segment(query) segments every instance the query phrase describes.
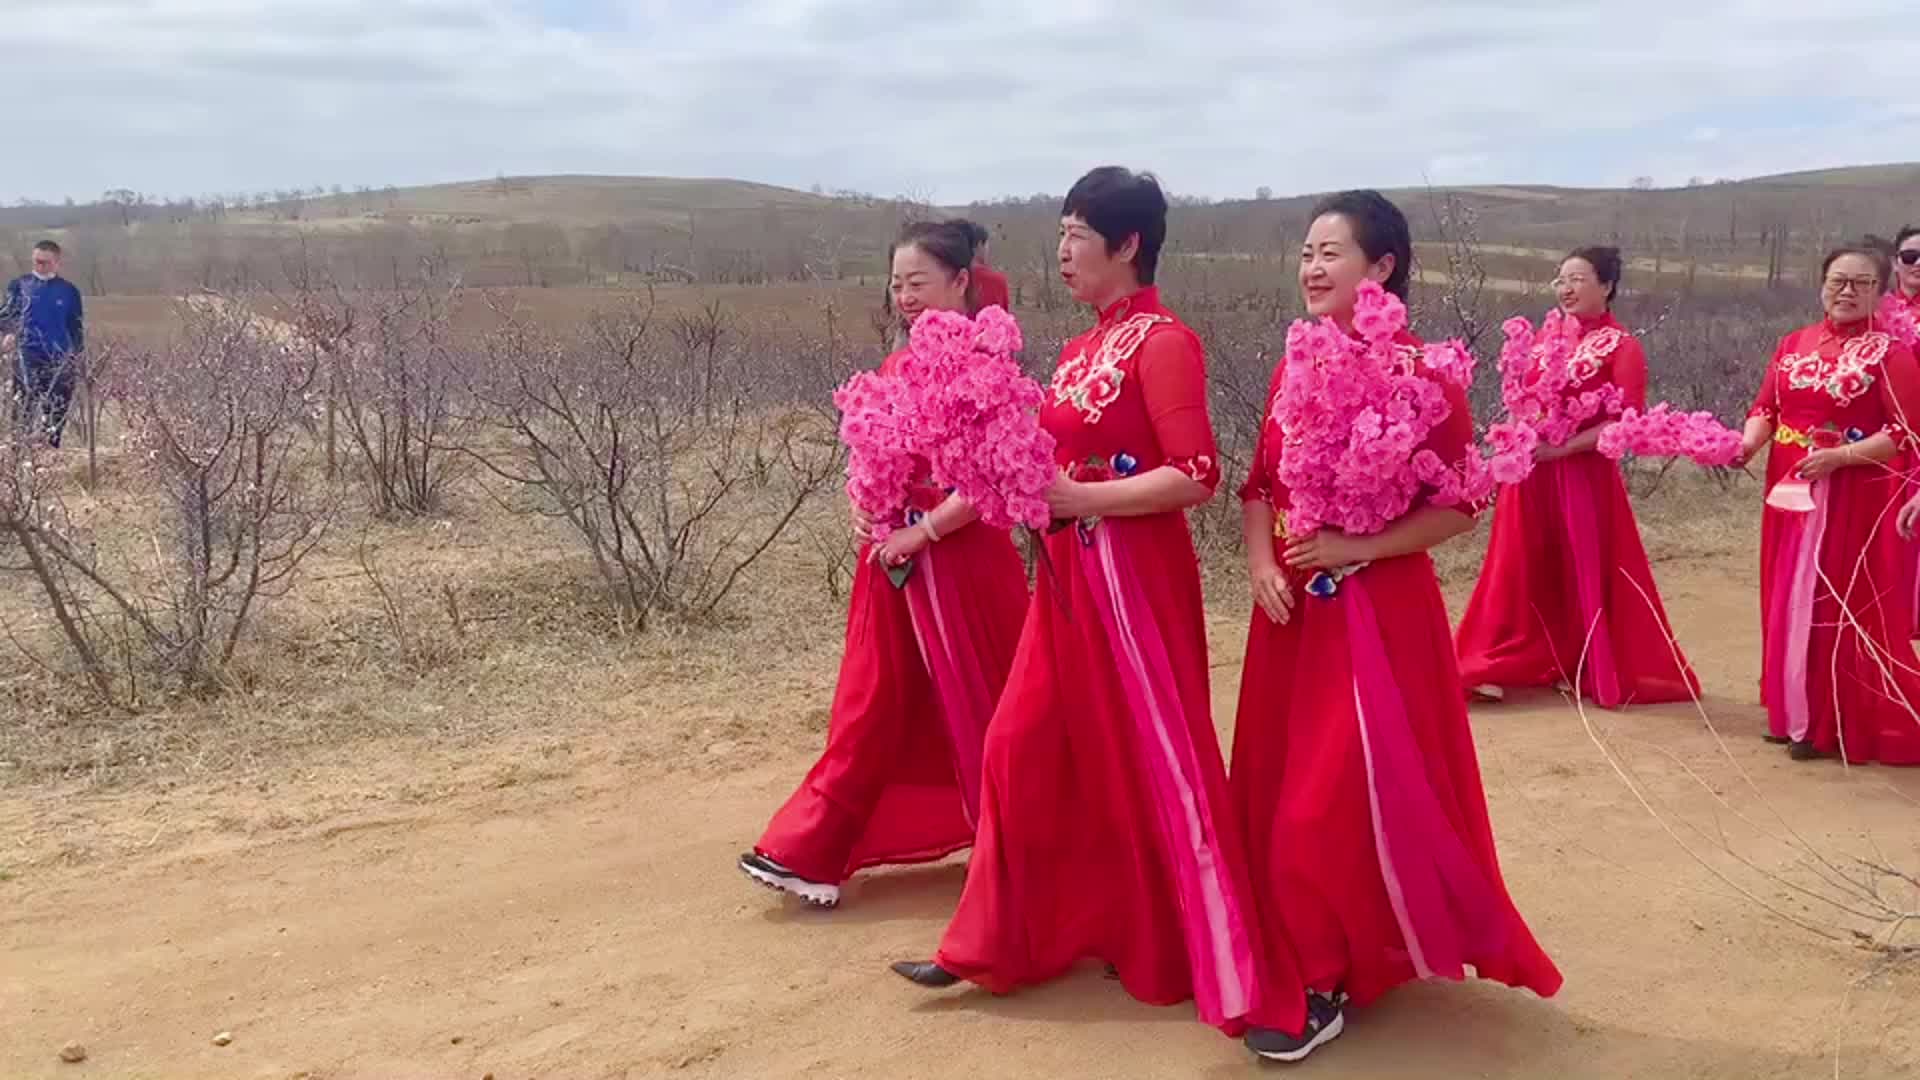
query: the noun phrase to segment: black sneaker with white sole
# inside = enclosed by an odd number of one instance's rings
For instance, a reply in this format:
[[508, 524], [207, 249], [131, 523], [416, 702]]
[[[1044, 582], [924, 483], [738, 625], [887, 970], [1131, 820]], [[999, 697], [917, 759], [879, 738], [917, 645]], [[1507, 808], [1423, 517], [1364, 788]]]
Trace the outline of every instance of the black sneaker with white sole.
[[1344, 993], [1330, 997], [1317, 992], [1309, 992], [1307, 1002], [1307, 1018], [1302, 1032], [1296, 1036], [1274, 1029], [1252, 1027], [1243, 1040], [1248, 1049], [1262, 1059], [1291, 1063], [1303, 1060], [1315, 1049], [1337, 1037], [1344, 1029], [1344, 1007], [1346, 999]]
[[840, 898], [839, 885], [814, 882], [802, 877], [771, 858], [756, 852], [749, 852], [739, 857], [738, 866], [749, 878], [766, 887], [793, 895], [811, 906], [829, 909], [837, 906]]

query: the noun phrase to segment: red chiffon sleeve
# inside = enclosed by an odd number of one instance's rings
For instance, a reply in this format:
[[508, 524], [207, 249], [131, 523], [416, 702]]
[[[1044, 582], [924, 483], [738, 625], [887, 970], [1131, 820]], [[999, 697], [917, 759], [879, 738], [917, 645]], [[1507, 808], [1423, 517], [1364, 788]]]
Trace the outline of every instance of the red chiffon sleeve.
[[1916, 445], [1916, 431], [1920, 429], [1920, 362], [1907, 346], [1894, 341], [1882, 361], [1883, 379], [1879, 380], [1881, 396], [1889, 419], [1885, 431], [1892, 436], [1902, 451], [1911, 450]]
[[1794, 332], [1782, 338], [1767, 366], [1756, 400], [1748, 415], [1749, 419], [1762, 417], [1777, 425], [1780, 417], [1780, 408], [1777, 378], [1781, 358], [1787, 353], [1790, 344], [1798, 334]]
[[1277, 364], [1271, 377], [1246, 477], [1238, 491], [1241, 502], [1270, 501], [1275, 486], [1274, 459], [1269, 440], [1278, 436], [1273, 430], [1272, 409], [1278, 393], [1285, 368], [1284, 356]]
[[1622, 393], [1623, 406], [1643, 413], [1646, 409], [1648, 376], [1646, 356], [1642, 344], [1631, 335], [1623, 337], [1612, 359], [1612, 380]]
[[1176, 467], [1212, 491], [1220, 480], [1216, 446], [1209, 418], [1204, 360], [1198, 339], [1185, 332], [1160, 332], [1149, 335], [1139, 351], [1137, 365], [1142, 392], [1155, 438], [1167, 464]]
[[[1434, 452], [1448, 468], [1457, 470], [1468, 454], [1479, 452], [1474, 447], [1474, 424], [1470, 403], [1465, 388], [1449, 381], [1441, 380], [1449, 410], [1445, 419], [1428, 433], [1423, 448]], [[1486, 502], [1458, 503], [1449, 507], [1476, 518], [1488, 507]]]

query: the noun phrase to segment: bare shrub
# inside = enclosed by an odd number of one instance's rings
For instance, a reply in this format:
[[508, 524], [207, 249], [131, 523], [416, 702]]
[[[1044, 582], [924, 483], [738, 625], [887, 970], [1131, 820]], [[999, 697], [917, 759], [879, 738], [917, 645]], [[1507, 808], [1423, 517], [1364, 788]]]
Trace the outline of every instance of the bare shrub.
[[[0, 563], [0, 573], [27, 576], [92, 691], [103, 701], [114, 698], [112, 677], [103, 661], [101, 643], [93, 629], [72, 569], [74, 555], [85, 548], [74, 536], [74, 527], [54, 484], [54, 453], [43, 436], [23, 426], [9, 423], [0, 442]], [[6, 632], [19, 650], [44, 668], [60, 670], [37, 655], [9, 626]]]
[[[586, 549], [617, 623], [624, 631], [644, 631], [657, 613], [699, 618], [713, 615], [755, 563], [784, 535], [807, 500], [831, 484], [840, 463], [834, 432], [819, 413], [787, 404], [796, 399], [755, 386], [749, 377], [725, 378], [730, 365], [686, 364], [687, 337], [676, 343], [656, 323], [650, 294], [624, 309], [595, 316], [571, 336], [542, 332], [516, 311], [500, 309], [504, 327], [489, 339], [486, 361], [472, 388], [502, 439], [473, 452], [491, 474], [537, 493], [539, 512], [563, 520]], [[691, 345], [704, 355], [706, 338]]]
[[115, 393], [126, 415], [128, 446], [169, 519], [149, 537], [160, 558], [154, 572], [112, 571], [89, 559], [81, 563], [89, 580], [139, 632], [152, 660], [187, 688], [200, 688], [229, 661], [262, 602], [283, 594], [336, 515], [337, 499], [312, 480], [297, 456], [301, 419], [311, 414], [319, 363], [309, 351], [290, 345], [237, 306], [203, 309], [189, 316], [183, 337], [168, 351], [124, 367]]
[[381, 516], [424, 516], [442, 511], [447, 490], [471, 461], [456, 450], [476, 432], [479, 424], [459, 396], [463, 383], [450, 315], [462, 283], [439, 263], [428, 258], [412, 279], [396, 277], [392, 288], [350, 294], [333, 285], [301, 288], [292, 299], [302, 346], [318, 350], [325, 360], [330, 422], [336, 416], [354, 452], [356, 469], [372, 509]]
[[133, 708], [146, 696], [145, 677], [156, 676], [162, 690], [203, 691], [214, 688], [265, 601], [283, 595], [335, 516], [336, 501], [324, 485], [310, 480], [297, 454], [302, 417], [309, 412], [317, 365], [309, 353], [290, 347], [237, 304], [190, 305], [182, 338], [160, 353], [124, 356], [106, 389], [124, 417], [126, 446], [138, 487], [115, 508], [96, 503], [84, 524], [72, 513], [42, 445], [16, 434], [7, 441], [0, 498], [0, 527], [21, 549], [6, 569], [29, 574], [91, 691], [101, 700]]

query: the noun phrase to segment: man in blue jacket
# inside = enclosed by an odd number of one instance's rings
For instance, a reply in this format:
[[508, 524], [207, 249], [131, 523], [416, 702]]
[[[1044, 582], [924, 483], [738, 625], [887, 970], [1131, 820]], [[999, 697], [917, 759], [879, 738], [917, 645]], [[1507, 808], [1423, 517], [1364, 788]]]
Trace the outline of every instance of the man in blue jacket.
[[52, 240], [42, 240], [32, 251], [32, 272], [9, 283], [0, 306], [0, 334], [13, 349], [13, 388], [16, 422], [22, 426], [35, 425], [45, 432], [51, 445], [58, 448], [72, 398], [84, 343], [82, 300], [78, 288], [60, 276], [61, 248]]

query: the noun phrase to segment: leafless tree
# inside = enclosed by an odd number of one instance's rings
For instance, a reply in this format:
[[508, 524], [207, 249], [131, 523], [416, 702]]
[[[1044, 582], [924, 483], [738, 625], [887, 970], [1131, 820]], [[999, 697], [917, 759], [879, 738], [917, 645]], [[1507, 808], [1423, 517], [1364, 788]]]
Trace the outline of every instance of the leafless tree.
[[757, 400], [748, 386], [708, 386], [680, 360], [680, 352], [657, 325], [651, 296], [621, 311], [598, 316], [572, 336], [544, 333], [518, 312], [497, 306], [505, 327], [490, 339], [487, 363], [473, 386], [507, 448], [472, 451], [492, 475], [538, 494], [540, 512], [564, 521], [585, 547], [617, 623], [626, 631], [643, 632], [658, 613], [699, 618], [711, 615], [788, 529], [806, 502], [830, 484], [840, 465], [833, 432], [814, 412]]
[[292, 346], [238, 305], [203, 305], [189, 313], [184, 337], [162, 355], [124, 366], [115, 385], [129, 428], [129, 446], [173, 519], [154, 539], [164, 558], [158, 572], [118, 586], [98, 567], [87, 568], [88, 577], [143, 634], [146, 643], [170, 673], [189, 686], [202, 686], [217, 666], [230, 660], [261, 602], [283, 594], [334, 518], [338, 504], [330, 493], [310, 482], [297, 457], [301, 421], [317, 402], [318, 360], [311, 351]]
[[[89, 687], [101, 700], [131, 707], [141, 702], [143, 675], [159, 675], [168, 687], [200, 692], [214, 686], [264, 603], [285, 592], [335, 516], [336, 502], [325, 488], [309, 481], [298, 460], [299, 416], [309, 409], [317, 365], [250, 321], [240, 308], [202, 302], [187, 313], [185, 334], [168, 349], [115, 366], [106, 383], [126, 421], [128, 450], [142, 493], [111, 526], [81, 527], [67, 511], [43, 446], [14, 431], [0, 451], [0, 530], [18, 549], [17, 559], [0, 559], [0, 571], [29, 574]], [[147, 516], [148, 499], [157, 499], [165, 512], [157, 525]]]
[[454, 448], [464, 446], [481, 425], [462, 398], [461, 352], [451, 330], [451, 311], [462, 283], [441, 264], [425, 259], [397, 288], [348, 293], [335, 285], [309, 283], [286, 302], [296, 313], [298, 335], [293, 347], [315, 350], [324, 362], [330, 413], [343, 426], [372, 509], [380, 515], [426, 515], [441, 511], [447, 489], [471, 461]]

